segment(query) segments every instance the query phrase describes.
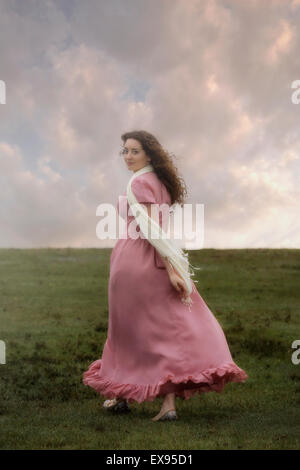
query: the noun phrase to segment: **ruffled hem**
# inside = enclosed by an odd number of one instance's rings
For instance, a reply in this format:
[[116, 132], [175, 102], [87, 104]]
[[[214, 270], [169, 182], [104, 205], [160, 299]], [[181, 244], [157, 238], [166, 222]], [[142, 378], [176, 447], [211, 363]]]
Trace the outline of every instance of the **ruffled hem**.
[[175, 392], [175, 396], [177, 396], [184, 400], [188, 400], [193, 395], [213, 391], [220, 393], [228, 382], [244, 382], [248, 377], [245, 371], [237, 366], [234, 362], [225, 363], [218, 367], [206, 369], [206, 370], [197, 374], [180, 376], [176, 376], [171, 373], [161, 379], [158, 383], [153, 385], [120, 383], [113, 382], [107, 378], [101, 378], [100, 373], [102, 359], [98, 359], [91, 364], [88, 369], [83, 375], [83, 384], [89, 386], [108, 399], [119, 397], [127, 399], [128, 403], [150, 401], [154, 401], [156, 397], [163, 397], [166, 393]]

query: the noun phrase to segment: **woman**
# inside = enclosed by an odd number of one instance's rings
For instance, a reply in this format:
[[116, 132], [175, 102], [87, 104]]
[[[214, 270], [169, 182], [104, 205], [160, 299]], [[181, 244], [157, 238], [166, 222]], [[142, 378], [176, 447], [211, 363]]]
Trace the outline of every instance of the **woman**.
[[[129, 210], [129, 205], [126, 199], [127, 237], [118, 240], [111, 253], [109, 287], [109, 323], [107, 339], [103, 351], [102, 358], [93, 362], [84, 374], [83, 383], [93, 388], [99, 393], [113, 400], [105, 400], [104, 407], [113, 410], [129, 410], [128, 403], [150, 401], [158, 397], [164, 397], [160, 412], [152, 420], [178, 419], [175, 406], [175, 396], [187, 400], [194, 394], [212, 391], [221, 392], [228, 382], [244, 382], [249, 376], [234, 363], [222, 328], [194, 286], [191, 294], [188, 290], [186, 283], [166, 257], [161, 256], [147, 237], [130, 237], [130, 227], [135, 218]], [[183, 180], [179, 177], [170, 155], [152, 134], [145, 131], [132, 131], [122, 135], [123, 145], [122, 153], [129, 170], [139, 174], [132, 180], [131, 189], [137, 201], [145, 206], [150, 217], [151, 204], [183, 205], [186, 189]], [[154, 170], [140, 174], [141, 170], [149, 168]], [[161, 213], [157, 222], [162, 226]], [[120, 215], [120, 203], [117, 208]], [[189, 302], [189, 310], [185, 304]]]

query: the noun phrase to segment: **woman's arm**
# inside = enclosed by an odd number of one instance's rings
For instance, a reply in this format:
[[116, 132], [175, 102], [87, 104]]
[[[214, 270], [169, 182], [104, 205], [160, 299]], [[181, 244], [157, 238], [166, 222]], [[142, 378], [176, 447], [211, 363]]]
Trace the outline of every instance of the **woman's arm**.
[[[160, 255], [161, 258], [163, 263], [164, 264], [169, 275], [176, 273], [182, 279], [178, 272], [177, 271], [169, 261], [167, 257], [162, 257], [164, 256]], [[146, 206], [148, 214], [148, 216], [158, 223], [160, 226], [159, 221], [159, 212], [157, 211], [153, 211], [152, 216], [151, 218], [151, 203], [143, 203], [144, 206]]]
[[[167, 257], [160, 255], [161, 259], [165, 266], [169, 276], [170, 281], [174, 288], [181, 294], [186, 298], [188, 298], [188, 293], [185, 282], [184, 281], [180, 275], [174, 267], [170, 262]], [[147, 208], [148, 216], [151, 217], [151, 208], [151, 203], [143, 203], [146, 207]], [[155, 221], [159, 224], [159, 219], [158, 221], [156, 217], [152, 217]], [[158, 212], [154, 211], [154, 215], [158, 214], [156, 213]]]
[[181, 277], [177, 271], [174, 267], [170, 262], [167, 257], [162, 257], [164, 256], [160, 255], [163, 262], [169, 275], [169, 276], [174, 273]]

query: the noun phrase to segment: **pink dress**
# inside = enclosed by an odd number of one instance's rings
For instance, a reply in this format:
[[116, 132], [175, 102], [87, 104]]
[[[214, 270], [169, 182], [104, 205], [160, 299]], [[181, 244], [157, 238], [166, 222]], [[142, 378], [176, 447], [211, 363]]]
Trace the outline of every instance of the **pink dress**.
[[[222, 392], [227, 382], [244, 382], [249, 376], [234, 363], [223, 330], [195, 287], [191, 295], [193, 302], [191, 310], [181, 302], [179, 294], [170, 282], [168, 274], [159, 254], [146, 238], [119, 238], [112, 251], [110, 261], [110, 272], [108, 292], [109, 316], [108, 332], [101, 358], [94, 361], [83, 375], [83, 383], [107, 398], [122, 397], [127, 399], [128, 403], [150, 401], [171, 392], [183, 399], [188, 399], [194, 394], [212, 391]], [[137, 176], [132, 183], [132, 190], [140, 203], [166, 203], [171, 206], [171, 196], [154, 171]], [[127, 229], [135, 216], [128, 215]], [[126, 200], [128, 212], [130, 206]]]

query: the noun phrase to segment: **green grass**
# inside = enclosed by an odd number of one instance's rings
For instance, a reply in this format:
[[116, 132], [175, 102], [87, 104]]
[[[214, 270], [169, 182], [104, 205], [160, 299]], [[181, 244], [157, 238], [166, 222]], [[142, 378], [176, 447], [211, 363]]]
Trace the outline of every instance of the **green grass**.
[[0, 365], [0, 449], [7, 449], [222, 449], [299, 449], [300, 439], [300, 365], [291, 363], [292, 343], [295, 339], [300, 340], [300, 250], [285, 249], [203, 250], [190, 252], [190, 262], [203, 268], [196, 272], [198, 290], [224, 330], [234, 360], [250, 377], [243, 383], [228, 383], [222, 393], [211, 392], [194, 396], [188, 401], [176, 400], [179, 421], [173, 422], [152, 422], [151, 417], [158, 413], [163, 399], [130, 405], [132, 412], [124, 415], [113, 415], [102, 408], [104, 398], [82, 383], [82, 374], [95, 359], [100, 358], [106, 338], [108, 323], [108, 286], [110, 249], [0, 249], [0, 338], [6, 342], [6, 364]]

